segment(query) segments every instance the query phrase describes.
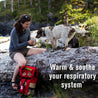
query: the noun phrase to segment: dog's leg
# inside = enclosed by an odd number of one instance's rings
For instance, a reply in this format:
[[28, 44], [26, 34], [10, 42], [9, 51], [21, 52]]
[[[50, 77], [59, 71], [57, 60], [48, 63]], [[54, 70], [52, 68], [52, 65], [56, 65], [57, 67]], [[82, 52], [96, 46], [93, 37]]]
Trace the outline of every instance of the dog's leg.
[[66, 50], [68, 46], [68, 38], [65, 38], [65, 41], [63, 38], [62, 40], [65, 46], [63, 50], [66, 51]]
[[56, 43], [54, 37], [52, 41], [52, 47], [53, 45], [52, 49], [53, 47], [53, 52], [56, 48]]
[[65, 46], [64, 49], [64, 51], [66, 51], [68, 46]]
[[65, 44], [65, 51], [67, 49], [68, 45], [68, 39], [66, 39]]
[[68, 40], [66, 40], [65, 45], [65, 49], [64, 50], [66, 51], [68, 47]]
[[52, 51], [56, 50], [55, 49], [54, 45], [54, 41], [52, 39], [51, 43], [52, 47]]
[[57, 41], [58, 40], [54, 39], [54, 48], [56, 51], [57, 47]]

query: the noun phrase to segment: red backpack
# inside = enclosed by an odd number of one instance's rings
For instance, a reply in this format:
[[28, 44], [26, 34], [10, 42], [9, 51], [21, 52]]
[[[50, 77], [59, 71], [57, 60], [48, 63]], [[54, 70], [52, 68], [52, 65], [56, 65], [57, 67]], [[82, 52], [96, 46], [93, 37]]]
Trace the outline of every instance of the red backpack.
[[36, 67], [28, 66], [21, 66], [23, 67], [19, 68], [19, 72], [20, 78], [21, 79], [20, 82], [19, 88], [19, 92], [26, 95], [34, 95], [34, 93], [36, 85], [38, 78], [38, 69]]

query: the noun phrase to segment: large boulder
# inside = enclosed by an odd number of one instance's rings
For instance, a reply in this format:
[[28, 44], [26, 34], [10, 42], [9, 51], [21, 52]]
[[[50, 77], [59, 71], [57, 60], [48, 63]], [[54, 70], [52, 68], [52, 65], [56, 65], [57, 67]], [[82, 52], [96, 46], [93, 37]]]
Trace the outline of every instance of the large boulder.
[[9, 21], [0, 22], [0, 35], [6, 36], [4, 35], [10, 35], [10, 33], [13, 27], [13, 25], [15, 22], [15, 20], [10, 21], [8, 22]]
[[[94, 74], [98, 75], [98, 47], [91, 47], [83, 46], [85, 47], [76, 48], [72, 48], [66, 51], [59, 50], [52, 52], [44, 52], [40, 54], [34, 55], [27, 57], [26, 56], [27, 61], [27, 65], [34, 66], [36, 66], [38, 68], [39, 72], [43, 79], [48, 79], [49, 81], [49, 74], [58, 73], [70, 73], [68, 72], [75, 73], [81, 73]], [[15, 67], [18, 64], [16, 63], [9, 58], [8, 53], [1, 53], [0, 56], [0, 81], [10, 81]], [[62, 66], [66, 66], [68, 67], [71, 63], [74, 68], [77, 65], [83, 65], [83, 66], [87, 64], [91, 66], [95, 66], [95, 70], [79, 70], [75, 71], [75, 70], [70, 71], [68, 70], [51, 70], [50, 65], [52, 64], [56, 64], [57, 66], [64, 65]], [[97, 76], [96, 79], [97, 81]]]

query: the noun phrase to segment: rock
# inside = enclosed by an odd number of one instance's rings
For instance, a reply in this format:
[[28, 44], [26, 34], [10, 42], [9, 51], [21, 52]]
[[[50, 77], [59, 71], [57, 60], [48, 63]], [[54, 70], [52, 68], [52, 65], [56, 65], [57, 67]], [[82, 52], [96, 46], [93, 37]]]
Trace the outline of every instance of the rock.
[[33, 30], [38, 30], [40, 28], [40, 24], [39, 23], [35, 23], [31, 22], [30, 27], [31, 32]]
[[[8, 53], [9, 50], [8, 50], [9, 48], [10, 41], [8, 41], [9, 40], [9, 37], [5, 38], [3, 40], [0, 40], [0, 53]], [[4, 55], [2, 54], [2, 55]], [[0, 55], [1, 55], [1, 54]]]
[[[3, 36], [10, 35], [10, 33], [13, 27], [13, 25], [15, 22], [15, 20], [10, 20], [12, 21], [8, 21], [0, 22], [0, 36]], [[30, 27], [30, 29], [31, 31], [40, 29], [40, 28], [48, 25], [48, 23], [39, 23], [31, 22]]]
[[10, 39], [10, 37], [0, 37], [0, 44], [3, 43], [8, 42]]
[[53, 19], [53, 13], [51, 12], [50, 11], [47, 15], [48, 19], [51, 20]]
[[31, 22], [30, 27], [30, 31], [32, 31], [40, 29], [41, 27], [45, 27], [49, 25], [48, 23], [39, 23]]
[[55, 15], [51, 12], [50, 11], [47, 15], [48, 20], [50, 25], [53, 26], [57, 23], [56, 22], [60, 20], [58, 17], [54, 16]]
[[8, 21], [0, 22], [0, 34], [4, 36], [8, 34], [10, 35], [10, 33], [13, 27], [13, 25], [15, 22], [15, 20], [13, 20], [9, 22]]
[[[85, 70], [75, 71], [76, 70], [71, 71], [72, 73], [75, 72], [74, 73], [78, 72], [80, 73], [84, 73], [86, 72], [88, 74], [94, 74], [98, 75], [98, 47], [91, 47], [83, 46], [85, 47], [76, 48], [72, 48], [66, 51], [59, 50], [52, 52], [44, 52], [41, 54], [34, 55], [27, 57], [26, 56], [27, 61], [27, 65], [34, 66], [36, 66], [38, 68], [39, 72], [43, 79], [49, 80], [49, 74], [52, 73], [68, 73], [70, 72], [69, 70], [61, 71], [51, 70], [50, 68], [50, 64], [52, 64], [68, 66], [71, 64], [72, 64], [74, 68], [77, 65], [84, 65], [88, 64], [92, 66], [94, 65], [97, 68], [94, 70]], [[2, 53], [4, 54], [0, 54], [0, 81], [10, 81], [15, 67], [17, 64], [9, 58], [8, 53]], [[97, 78], [96, 79], [97, 81]]]

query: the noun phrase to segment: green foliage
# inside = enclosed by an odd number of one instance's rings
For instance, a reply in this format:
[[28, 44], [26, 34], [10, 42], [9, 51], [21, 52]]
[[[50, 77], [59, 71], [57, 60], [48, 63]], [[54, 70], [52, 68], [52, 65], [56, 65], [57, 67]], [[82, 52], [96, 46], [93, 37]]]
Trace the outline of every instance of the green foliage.
[[[59, 13], [59, 15], [60, 21], [55, 24], [64, 23], [64, 13], [67, 12], [68, 14], [68, 20], [69, 24], [73, 24], [83, 22], [89, 18], [87, 17], [91, 17], [92, 16], [92, 12], [89, 10], [87, 10], [84, 12], [83, 13], [84, 5], [85, 4], [83, 0], [81, 0], [81, 2], [78, 0], [72, 0], [68, 2], [67, 1], [62, 5], [62, 9]], [[81, 4], [83, 5], [80, 5]]]
[[[69, 98], [68, 92], [71, 90], [67, 89], [66, 90], [61, 88], [61, 83], [63, 83], [63, 82], [65, 83], [68, 82], [68, 80], [62, 80], [60, 81], [59, 80], [58, 81], [57, 80], [53, 82], [54, 93], [55, 92], [55, 94], [57, 97], [56, 98]], [[55, 97], [54, 98], [55, 98]]]
[[[58, 17], [56, 16], [58, 12], [58, 10], [59, 12], [64, 1], [62, 0], [59, 2], [58, 0], [52, 1], [51, 6], [50, 10], [49, 8], [48, 10], [48, 0], [44, 0], [40, 2], [40, 5], [38, 1], [39, 0], [33, 0], [33, 4], [34, 5], [30, 6], [30, 0], [26, 0], [26, 2], [24, 5], [24, 0], [19, 0], [20, 1], [19, 5], [19, 9], [18, 6], [18, 0], [13, 0], [14, 1], [13, 3], [14, 7], [13, 5], [14, 11], [12, 14], [11, 9], [11, 4], [10, 0], [5, 0], [7, 1], [6, 5], [7, 3], [6, 9], [4, 8], [4, 4], [3, 0], [1, 3], [0, 1], [0, 16], [6, 17], [6, 15], [10, 16], [12, 18], [13, 20], [13, 18], [17, 20], [20, 16], [20, 15], [24, 14], [28, 14], [31, 15], [33, 21], [36, 22], [43, 22], [45, 21], [50, 22], [47, 17], [47, 15], [50, 11], [54, 13], [54, 16]], [[39, 12], [39, 5], [41, 9], [41, 15]]]
[[79, 40], [80, 47], [83, 46], [98, 46], [98, 16], [94, 16], [90, 18], [89, 16], [88, 20], [87, 20], [82, 24], [85, 28], [87, 25], [88, 29], [89, 32], [91, 33], [87, 34], [85, 35], [87, 36], [80, 36], [80, 34], [76, 34], [76, 35]]
[[94, 43], [98, 43], [98, 16], [94, 16], [94, 17], [88, 19], [85, 23], [87, 25], [89, 25], [89, 30], [92, 34], [91, 37], [94, 41]]
[[42, 40], [40, 40], [38, 41], [36, 46], [40, 48], [45, 48], [49, 49], [52, 48], [51, 44], [47, 43], [49, 42], [43, 43]]
[[[93, 0], [87, 1], [83, 0], [79, 1], [81, 0], [72, 0], [68, 1], [66, 0], [66, 2], [62, 5], [62, 9], [59, 13], [59, 16], [60, 20], [55, 24], [59, 24], [64, 23], [64, 15], [67, 11], [68, 15], [68, 23], [71, 24], [75, 24], [80, 23], [78, 24], [82, 23], [89, 27], [89, 32], [91, 32], [91, 34], [84, 37], [78, 36], [78, 33], [77, 35], [79, 39], [80, 46], [84, 46], [85, 45], [89, 46], [89, 45], [93, 46], [97, 45], [98, 46], [97, 42], [98, 44], [98, 16], [97, 14], [93, 14], [91, 7], [90, 9], [89, 7], [89, 3], [92, 4], [98, 3]], [[86, 8], [85, 2], [88, 3], [88, 5], [87, 9], [84, 8]], [[92, 8], [96, 11], [98, 10], [95, 6], [95, 8]], [[85, 12], [84, 10], [85, 9]], [[95, 15], [97, 16], [94, 16]]]
[[[10, 0], [5, 0], [7, 1], [6, 5], [7, 4], [6, 10], [4, 7], [4, 2], [2, 2], [4, 1], [0, 2], [0, 16], [4, 16], [4, 18], [7, 14], [8, 15], [13, 18], [16, 19], [18, 19], [20, 15], [24, 14], [28, 14], [32, 16], [32, 20], [35, 22], [41, 22], [45, 21], [49, 22], [51, 21], [47, 19], [47, 14], [50, 12], [52, 12], [54, 17], [57, 17], [61, 20], [59, 21], [55, 24], [65, 23], [63, 22], [64, 20], [64, 14], [67, 10], [69, 19], [68, 21], [70, 21], [68, 22], [72, 24], [81, 22], [85, 21], [88, 17], [89, 16], [91, 16], [91, 12], [90, 10], [86, 10], [84, 14], [83, 11], [83, 10], [85, 6], [85, 2], [90, 2], [86, 0], [65, 0], [67, 1], [63, 0], [51, 0], [51, 7], [52, 8], [48, 9], [48, 1], [50, 0], [43, 0], [39, 3], [41, 4], [39, 4], [38, 0], [33, 0], [33, 4], [34, 5], [30, 6], [30, 0], [26, 0], [26, 2], [24, 5], [24, 0], [20, 0], [19, 7], [18, 9], [18, 0], [14, 0], [13, 4], [14, 6], [14, 11], [12, 14], [11, 9], [11, 4]], [[94, 1], [94, 4], [97, 4], [97, 0], [94, 0], [92, 2]], [[39, 12], [39, 5], [41, 9], [41, 15]], [[91, 0], [90, 1], [91, 3]], [[95, 9], [96, 11], [96, 8]]]
[[98, 25], [98, 16], [93, 16], [91, 19], [89, 16], [88, 20], [86, 20], [84, 24], [89, 25]]
[[45, 45], [47, 49], [52, 48], [51, 44], [47, 43]]

